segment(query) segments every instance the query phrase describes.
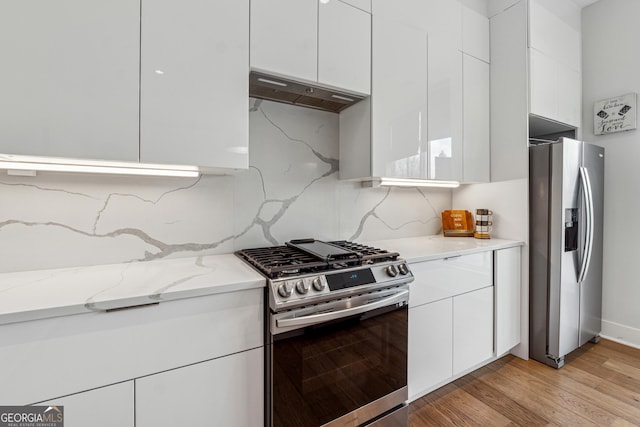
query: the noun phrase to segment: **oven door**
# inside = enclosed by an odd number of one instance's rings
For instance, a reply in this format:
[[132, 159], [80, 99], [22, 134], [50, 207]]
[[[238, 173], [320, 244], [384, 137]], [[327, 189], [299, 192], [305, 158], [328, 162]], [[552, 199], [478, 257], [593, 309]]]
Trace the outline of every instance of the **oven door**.
[[[334, 302], [342, 309], [324, 309], [322, 314], [299, 315], [282, 314], [290, 319], [272, 319], [272, 331], [270, 343], [267, 347], [267, 399], [267, 425], [304, 427], [329, 425], [354, 426], [384, 418], [391, 412], [397, 409], [406, 416], [402, 425], [406, 425], [407, 369], [408, 290], [396, 290], [392, 293], [367, 302], [347, 301]], [[274, 329], [290, 329], [285, 332], [273, 334]]]

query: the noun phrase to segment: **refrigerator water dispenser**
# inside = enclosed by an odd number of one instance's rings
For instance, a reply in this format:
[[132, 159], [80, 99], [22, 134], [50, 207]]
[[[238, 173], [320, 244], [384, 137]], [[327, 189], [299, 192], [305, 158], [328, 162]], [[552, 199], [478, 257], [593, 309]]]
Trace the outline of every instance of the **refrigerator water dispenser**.
[[565, 219], [564, 223], [565, 237], [565, 246], [564, 251], [567, 252], [574, 251], [578, 249], [578, 208], [571, 208], [569, 209], [565, 209]]

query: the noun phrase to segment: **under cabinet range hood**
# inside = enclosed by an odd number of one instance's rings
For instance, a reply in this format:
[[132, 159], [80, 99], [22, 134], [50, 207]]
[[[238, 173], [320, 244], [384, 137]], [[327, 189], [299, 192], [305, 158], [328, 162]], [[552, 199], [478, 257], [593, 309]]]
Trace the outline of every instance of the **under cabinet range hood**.
[[364, 96], [330, 89], [316, 85], [294, 81], [283, 78], [252, 71], [249, 77], [249, 96], [255, 98], [285, 103], [337, 113], [365, 98]]

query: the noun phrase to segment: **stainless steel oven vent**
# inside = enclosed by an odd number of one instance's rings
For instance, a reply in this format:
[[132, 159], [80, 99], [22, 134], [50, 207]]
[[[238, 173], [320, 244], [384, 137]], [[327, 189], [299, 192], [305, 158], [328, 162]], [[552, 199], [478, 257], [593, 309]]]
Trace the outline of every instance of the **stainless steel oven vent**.
[[364, 96], [351, 93], [337, 91], [319, 86], [302, 83], [253, 71], [249, 75], [249, 96], [255, 98], [291, 104], [316, 109], [337, 113], [350, 106], [364, 99]]

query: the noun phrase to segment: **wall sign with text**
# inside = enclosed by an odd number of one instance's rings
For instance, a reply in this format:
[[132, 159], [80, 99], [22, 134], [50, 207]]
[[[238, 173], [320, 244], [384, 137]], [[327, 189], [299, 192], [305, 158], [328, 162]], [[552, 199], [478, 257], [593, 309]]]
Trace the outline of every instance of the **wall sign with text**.
[[625, 95], [598, 101], [594, 103], [594, 134], [599, 135], [636, 129], [637, 126], [636, 121], [637, 97], [636, 93], [631, 93]]

